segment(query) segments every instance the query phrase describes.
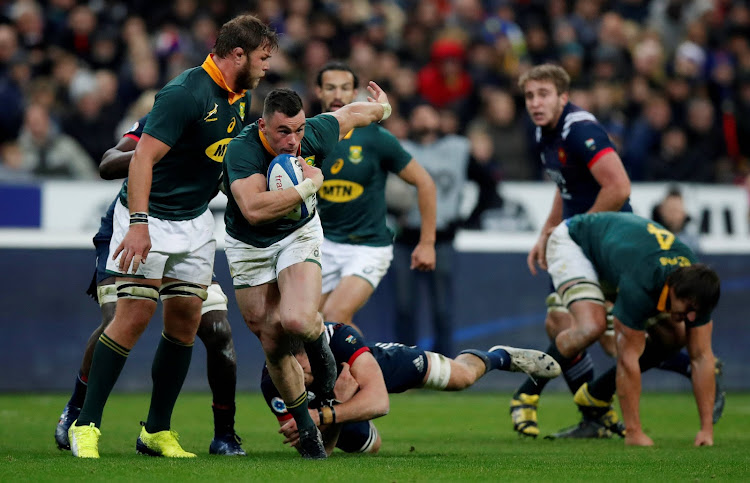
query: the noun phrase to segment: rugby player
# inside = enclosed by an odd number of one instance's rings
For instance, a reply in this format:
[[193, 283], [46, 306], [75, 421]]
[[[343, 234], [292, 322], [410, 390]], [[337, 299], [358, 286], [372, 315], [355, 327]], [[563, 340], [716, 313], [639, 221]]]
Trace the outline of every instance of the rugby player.
[[[370, 102], [355, 102], [335, 111], [306, 119], [300, 96], [290, 89], [274, 89], [266, 96], [262, 117], [229, 143], [224, 164], [224, 177], [229, 187], [226, 220], [227, 235], [225, 248], [241, 313], [251, 331], [258, 337], [264, 350], [270, 374], [300, 429], [301, 441], [297, 447], [303, 458], [314, 459], [326, 458], [320, 433], [307, 412], [307, 396], [300, 366], [289, 352], [289, 335], [303, 339], [317, 383], [316, 393], [323, 398], [332, 400], [336, 374], [335, 361], [323, 333], [322, 319], [318, 312], [321, 294], [321, 247], [323, 235], [317, 210], [306, 218], [295, 220], [285, 217], [302, 201], [312, 198], [323, 183], [323, 174], [318, 167], [344, 136], [352, 130], [386, 118], [392, 112], [387, 96], [377, 84], [369, 82]], [[300, 156], [304, 181], [296, 186], [277, 191], [268, 191], [266, 176], [270, 162], [280, 153]]]
[[[710, 316], [720, 296], [720, 282], [716, 273], [705, 265], [697, 263], [695, 254], [673, 234], [657, 223], [628, 213], [599, 213], [575, 216], [556, 227], [547, 241], [546, 252], [548, 269], [557, 292], [567, 294], [573, 317], [593, 317], [596, 324], [605, 324], [603, 286], [610, 286], [618, 292], [612, 309], [618, 354], [616, 367], [590, 384], [585, 382], [573, 396], [585, 419], [613, 430], [606, 414], [610, 412], [616, 387], [625, 425], [625, 445], [652, 446], [654, 441], [642, 431], [639, 410], [641, 387], [641, 371], [658, 365], [683, 347], [687, 348], [692, 370], [692, 383], [700, 420], [700, 429], [694, 441], [696, 446], [713, 445], [713, 410], [715, 394], [715, 360], [711, 345], [713, 323]], [[660, 314], [664, 315], [651, 326], [649, 321]]]
[[[563, 220], [577, 214], [610, 211], [632, 212], [629, 202], [630, 182], [621, 160], [603, 127], [597, 121], [593, 115], [568, 102], [570, 79], [564, 69], [556, 65], [544, 64], [535, 67], [520, 77], [519, 86], [524, 93], [527, 111], [536, 127], [535, 147], [547, 174], [557, 185], [552, 207], [536, 243], [528, 255], [527, 262], [530, 272], [536, 276], [536, 266], [548, 269], [544, 248], [550, 233]], [[565, 294], [552, 290], [546, 301], [547, 306], [546, 331], [552, 342], [546, 351], [561, 364], [564, 377], [572, 393], [576, 393], [582, 384], [593, 379], [593, 362], [585, 348], [602, 337], [606, 330], [599, 313], [606, 310], [604, 306], [592, 308], [596, 314], [571, 314], [571, 310], [583, 310], [570, 307], [572, 293]], [[536, 437], [539, 433], [537, 414], [539, 398], [547, 382], [527, 379], [516, 391], [511, 401], [510, 412], [514, 430], [525, 436]], [[690, 379], [689, 358], [685, 353], [679, 353], [663, 365], [663, 369], [675, 371]], [[621, 425], [614, 424], [618, 417], [613, 410], [607, 413], [603, 423], [622, 433]], [[723, 391], [717, 391], [714, 419], [718, 420], [724, 408]], [[589, 436], [596, 437], [602, 433], [594, 426], [587, 428]], [[606, 337], [601, 340], [605, 350], [609, 342]], [[569, 435], [579, 437], [586, 435], [586, 431]]]
[[[323, 425], [324, 438], [328, 455], [337, 447], [346, 452], [377, 453], [381, 444], [381, 438], [371, 420], [386, 415], [389, 410], [389, 393], [400, 393], [412, 388], [420, 388], [444, 391], [459, 391], [470, 387], [488, 372], [495, 369], [503, 371], [524, 372], [535, 378], [552, 378], [560, 374], [559, 365], [544, 352], [497, 345], [486, 351], [472, 349], [464, 350], [453, 360], [444, 355], [397, 343], [382, 343], [368, 344], [354, 328], [345, 324], [325, 323], [325, 333], [336, 360], [339, 372], [336, 390], [338, 404], [332, 407], [323, 405], [312, 396], [310, 415], [316, 424]], [[267, 403], [281, 425], [280, 433], [285, 435], [285, 443], [298, 444], [297, 426], [268, 374], [264, 369], [261, 382], [261, 388]], [[310, 386], [314, 381], [302, 344], [293, 344], [291, 349], [304, 371], [306, 384]]]
[[[349, 131], [321, 165], [325, 180], [318, 194], [320, 215], [324, 236], [322, 248], [322, 294], [320, 307], [324, 320], [352, 324], [353, 315], [365, 304], [387, 272], [393, 258], [393, 233], [386, 225], [385, 183], [389, 172], [395, 173], [406, 182], [416, 187], [421, 221], [420, 240], [411, 254], [411, 269], [427, 271], [435, 269], [436, 187], [429, 174], [401, 145], [393, 135], [376, 123]], [[324, 112], [333, 112], [352, 102], [357, 95], [358, 78], [349, 66], [340, 62], [331, 62], [318, 71], [316, 93]]]
[[171, 426], [171, 414], [189, 367], [194, 339], [200, 322], [202, 303], [208, 298], [207, 287], [211, 284], [215, 247], [213, 220], [208, 205], [219, 184], [227, 144], [245, 125], [250, 99], [248, 89], [255, 88], [269, 67], [269, 59], [277, 45], [277, 35], [255, 16], [241, 15], [225, 23], [220, 30], [213, 51], [201, 66], [187, 70], [168, 83], [158, 94], [129, 166], [129, 174], [114, 210], [113, 231], [106, 271], [116, 277], [117, 306], [114, 318], [101, 335], [94, 350], [86, 395], [80, 414], [69, 430], [69, 441], [74, 457], [99, 458], [98, 445], [103, 409], [132, 348], [152, 317], [159, 297], [164, 305], [164, 329], [152, 366], [153, 388], [149, 413], [136, 443], [137, 452], [148, 455], [184, 458], [197, 456], [182, 449]]
[[[207, 375], [213, 395], [212, 409], [214, 414], [214, 437], [209, 447], [209, 454], [230, 455], [246, 455], [240, 445], [241, 440], [234, 430], [236, 375], [236, 356], [231, 334], [231, 327], [227, 319], [227, 298], [216, 281], [207, 290], [208, 296], [201, 309], [201, 321], [197, 334], [206, 347], [207, 359]], [[114, 317], [117, 298], [115, 278], [105, 272], [105, 267], [109, 254], [109, 246], [113, 229], [114, 200], [102, 218], [99, 230], [93, 239], [97, 255], [97, 261], [91, 285], [87, 292], [100, 306], [102, 317], [101, 323], [93, 332], [88, 340], [72, 394], [59, 419], [55, 432], [55, 440], [59, 449], [70, 449], [68, 430], [73, 421], [77, 419], [86, 394], [88, 376], [96, 342]], [[147, 115], [137, 121], [115, 146], [105, 152], [99, 167], [100, 175], [105, 179], [126, 178], [131, 159], [148, 117]]]

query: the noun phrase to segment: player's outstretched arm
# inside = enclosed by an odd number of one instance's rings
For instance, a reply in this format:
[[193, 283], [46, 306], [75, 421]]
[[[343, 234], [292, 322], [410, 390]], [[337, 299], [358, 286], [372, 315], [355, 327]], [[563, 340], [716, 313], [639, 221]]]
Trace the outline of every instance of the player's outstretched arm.
[[368, 102], [355, 102], [344, 106], [331, 114], [338, 120], [340, 128], [339, 140], [343, 139], [346, 134], [353, 129], [359, 127], [364, 127], [374, 122], [378, 122], [387, 119], [390, 115], [392, 110], [385, 92], [374, 82], [371, 80], [367, 88], [370, 94], [368, 98]]
[[371, 420], [386, 415], [389, 411], [389, 397], [381, 369], [371, 352], [365, 352], [358, 356], [350, 368], [350, 372], [360, 389], [347, 401], [335, 406], [336, 416], [336, 422], [353, 422]]
[[694, 441], [695, 446], [713, 446], [713, 425], [712, 416], [715, 393], [715, 358], [711, 348], [712, 330], [713, 322], [704, 325], [687, 329], [687, 349], [691, 362], [693, 392], [695, 397], [700, 419], [700, 429]]
[[123, 136], [118, 142], [116, 146], [107, 150], [103, 156], [99, 168], [100, 178], [108, 180], [119, 179], [127, 177], [130, 163], [132, 159], [138, 141], [128, 136]]
[[616, 380], [617, 393], [627, 431], [625, 441], [625, 445], [646, 446], [652, 446], [654, 441], [642, 431], [639, 410], [639, 403], [641, 392], [641, 375], [639, 363], [639, 359], [645, 347], [646, 336], [645, 332], [629, 328], [622, 323], [615, 317], [615, 325], [618, 357], [617, 361]]

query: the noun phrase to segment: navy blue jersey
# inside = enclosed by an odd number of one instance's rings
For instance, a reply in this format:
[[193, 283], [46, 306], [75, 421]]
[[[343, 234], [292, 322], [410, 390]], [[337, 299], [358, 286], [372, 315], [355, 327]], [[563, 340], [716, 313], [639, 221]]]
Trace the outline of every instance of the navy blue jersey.
[[[548, 132], [540, 127], [536, 128], [536, 149], [546, 172], [559, 188], [563, 202], [563, 219], [586, 212], [592, 207], [601, 187], [589, 170], [606, 154], [615, 150], [606, 132], [593, 115], [568, 102], [564, 108], [556, 127]], [[633, 212], [627, 200], [620, 211]]]
[[[325, 330], [329, 345], [336, 361], [339, 373], [345, 361], [351, 366], [360, 355], [365, 352], [371, 352], [382, 370], [386, 386], [389, 393], [399, 393], [409, 389], [421, 386], [427, 371], [427, 358], [423, 350], [397, 343], [380, 343], [370, 344], [366, 343], [358, 332], [349, 325], [343, 324], [325, 323]], [[261, 389], [268, 405], [276, 417], [281, 421], [292, 419], [287, 410], [264, 365], [261, 380]], [[309, 407], [316, 407], [315, 395], [310, 393]]]

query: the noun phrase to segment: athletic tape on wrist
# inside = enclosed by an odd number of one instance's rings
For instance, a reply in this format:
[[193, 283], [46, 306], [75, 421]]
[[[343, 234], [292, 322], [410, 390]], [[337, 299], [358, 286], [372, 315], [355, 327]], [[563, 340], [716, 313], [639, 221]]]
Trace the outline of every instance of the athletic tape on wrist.
[[381, 106], [382, 104], [384, 110], [383, 115], [380, 121], [383, 121], [387, 119], [392, 113], [392, 107], [389, 103], [385, 102], [387, 103], [381, 103]]
[[318, 189], [310, 178], [306, 178], [303, 182], [299, 184], [294, 186], [298, 193], [301, 197], [303, 201], [312, 195], [316, 193]]

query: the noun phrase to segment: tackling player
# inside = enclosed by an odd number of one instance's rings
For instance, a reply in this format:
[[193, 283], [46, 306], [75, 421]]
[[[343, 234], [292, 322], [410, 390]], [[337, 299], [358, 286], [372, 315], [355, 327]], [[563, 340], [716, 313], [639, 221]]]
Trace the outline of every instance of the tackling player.
[[[434, 182], [425, 169], [405, 150], [393, 135], [376, 123], [349, 131], [324, 161], [321, 167], [325, 180], [318, 194], [320, 215], [324, 236], [322, 248], [322, 293], [320, 307], [324, 320], [352, 324], [353, 315], [365, 304], [387, 272], [393, 258], [393, 234], [386, 224], [385, 182], [389, 171], [395, 173], [403, 180], [416, 187], [421, 217], [421, 237], [411, 256], [411, 268], [423, 271], [435, 269], [435, 243], [436, 191]], [[324, 112], [334, 112], [353, 101], [357, 94], [358, 78], [348, 65], [338, 62], [327, 63], [318, 73], [316, 93]]]
[[[695, 439], [695, 446], [713, 445], [712, 409], [715, 395], [715, 358], [711, 349], [712, 328], [711, 313], [717, 304], [720, 293], [720, 282], [716, 273], [705, 265], [697, 264], [695, 254], [673, 234], [657, 223], [628, 213], [599, 213], [575, 216], [555, 228], [548, 240], [546, 250], [548, 269], [556, 289], [567, 303], [574, 317], [591, 317], [596, 324], [605, 324], [603, 286], [615, 288], [618, 294], [612, 311], [618, 355], [616, 368], [590, 384], [584, 383], [576, 393], [574, 399], [586, 419], [607, 425], [606, 414], [610, 412], [616, 386], [626, 430], [625, 441], [626, 445], [650, 446], [654, 443], [642, 430], [639, 411], [641, 388], [641, 371], [654, 367], [671, 356], [682, 347], [687, 347], [692, 369], [692, 383], [700, 420], [700, 429]], [[666, 315], [649, 328], [649, 319], [661, 314]]]
[[[230, 325], [227, 319], [227, 299], [217, 282], [207, 288], [208, 296], [201, 309], [201, 321], [197, 334], [206, 347], [208, 380], [213, 394], [214, 436], [209, 448], [209, 454], [230, 455], [246, 455], [240, 445], [241, 440], [234, 430], [236, 375], [236, 359]], [[55, 433], [56, 443], [59, 449], [70, 449], [68, 429], [78, 417], [86, 394], [88, 376], [96, 342], [114, 317], [117, 297], [114, 277], [106, 273], [105, 267], [109, 254], [109, 247], [113, 229], [113, 219], [115, 199], [102, 219], [99, 230], [93, 239], [97, 254], [97, 263], [91, 285], [87, 293], [99, 303], [102, 316], [101, 324], [95, 329], [88, 340], [72, 395], [59, 418]], [[121, 139], [116, 146], [106, 151], [98, 168], [103, 179], [126, 178], [133, 153], [149, 115], [140, 119]]]
[[[349, 131], [387, 118], [392, 110], [386, 95], [375, 82], [369, 82], [370, 102], [355, 102], [335, 111], [306, 119], [300, 96], [290, 89], [274, 89], [266, 96], [262, 117], [229, 143], [224, 164], [224, 177], [229, 187], [226, 221], [227, 234], [225, 251], [229, 264], [240, 310], [249, 328], [259, 339], [264, 350], [270, 374], [300, 428], [301, 441], [297, 448], [304, 458], [321, 459], [326, 457], [320, 433], [307, 412], [307, 395], [300, 367], [289, 352], [289, 336], [296, 336], [303, 340], [316, 378], [316, 391], [323, 399], [332, 399], [336, 375], [335, 361], [323, 333], [322, 319], [318, 312], [321, 294], [321, 247], [323, 236], [319, 217], [316, 211], [307, 218], [295, 221], [285, 217], [302, 201], [314, 197], [324, 180], [321, 170], [311, 164], [319, 165]], [[278, 154], [290, 154], [306, 158], [301, 163], [305, 180], [297, 186], [278, 191], [268, 191], [266, 175], [270, 163]]]
[[[337, 362], [339, 373], [336, 389], [337, 400], [341, 402], [334, 407], [322, 406], [315, 399], [309, 413], [317, 425], [322, 425], [328, 455], [337, 447], [346, 452], [377, 453], [381, 444], [381, 438], [371, 420], [386, 415], [389, 410], [389, 393], [400, 393], [412, 388], [420, 388], [444, 391], [460, 391], [470, 387], [488, 372], [495, 369], [503, 371], [524, 372], [533, 377], [552, 378], [560, 374], [559, 365], [544, 352], [497, 345], [486, 351], [472, 349], [464, 350], [453, 360], [444, 355], [397, 343], [382, 343], [368, 344], [354, 328], [345, 324], [325, 323], [325, 333]], [[281, 425], [279, 432], [285, 435], [285, 443], [297, 444], [298, 434], [296, 423], [287, 410], [265, 369], [261, 381], [261, 388], [267, 403]], [[305, 352], [300, 344], [293, 344], [292, 350], [303, 369], [308, 387], [314, 381]]]
[[80, 414], [69, 430], [70, 445], [74, 457], [99, 458], [98, 445], [103, 409], [132, 348], [148, 324], [161, 297], [164, 309], [164, 331], [155, 355], [152, 370], [153, 389], [148, 417], [136, 442], [136, 452], [147, 455], [183, 458], [196, 456], [181, 447], [171, 426], [171, 415], [189, 367], [194, 339], [200, 322], [202, 303], [208, 298], [207, 287], [211, 284], [215, 249], [213, 217], [207, 207], [219, 184], [226, 146], [246, 123], [246, 112], [250, 99], [248, 89], [255, 88], [269, 66], [269, 59], [277, 44], [276, 34], [255, 16], [241, 15], [230, 20], [221, 27], [212, 53], [201, 66], [187, 70], [168, 83], [158, 94], [130, 164], [128, 177], [114, 211], [112, 241], [106, 271], [116, 276], [117, 306], [115, 317], [99, 338], [94, 351], [85, 400]]

